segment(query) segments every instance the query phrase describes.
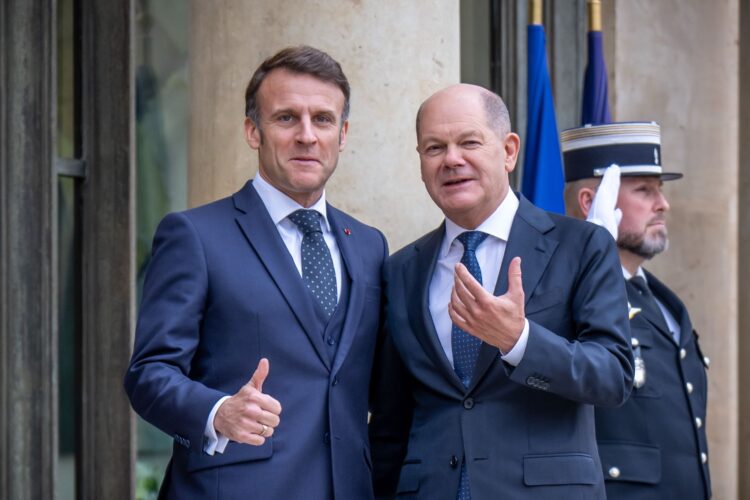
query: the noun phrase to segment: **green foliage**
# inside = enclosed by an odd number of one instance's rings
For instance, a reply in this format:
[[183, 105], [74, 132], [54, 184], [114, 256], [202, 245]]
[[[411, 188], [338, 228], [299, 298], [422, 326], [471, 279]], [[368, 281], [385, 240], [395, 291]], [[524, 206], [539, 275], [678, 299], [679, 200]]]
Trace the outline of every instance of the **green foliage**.
[[148, 464], [139, 460], [136, 464], [136, 500], [156, 500], [161, 480], [161, 474], [157, 467]]

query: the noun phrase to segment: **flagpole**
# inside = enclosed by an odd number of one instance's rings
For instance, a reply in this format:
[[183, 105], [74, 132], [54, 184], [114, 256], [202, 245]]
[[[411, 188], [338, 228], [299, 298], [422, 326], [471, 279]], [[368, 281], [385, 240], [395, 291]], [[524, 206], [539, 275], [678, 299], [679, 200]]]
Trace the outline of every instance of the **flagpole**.
[[528, 0], [529, 14], [529, 24], [534, 25], [542, 25], [542, 17], [543, 12], [542, 5], [542, 0]]
[[587, 0], [588, 8], [588, 18], [589, 22], [588, 27], [589, 31], [602, 31], [601, 10], [601, 0]]

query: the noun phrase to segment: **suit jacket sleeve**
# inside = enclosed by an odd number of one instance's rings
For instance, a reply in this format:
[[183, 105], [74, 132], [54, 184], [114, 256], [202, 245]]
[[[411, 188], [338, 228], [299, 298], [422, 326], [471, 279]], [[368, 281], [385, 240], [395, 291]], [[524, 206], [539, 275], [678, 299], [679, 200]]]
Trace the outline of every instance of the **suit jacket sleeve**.
[[191, 362], [199, 344], [201, 323], [208, 287], [208, 271], [201, 241], [193, 225], [184, 213], [173, 213], [164, 218], [155, 233], [152, 257], [145, 279], [133, 354], [125, 379], [125, 388], [135, 411], [145, 419], [195, 452], [201, 452], [206, 420], [214, 404], [225, 394], [190, 379]]
[[[388, 331], [386, 321], [387, 295], [383, 293], [381, 315], [383, 319], [375, 355], [370, 394], [370, 406], [371, 418], [369, 426], [369, 437], [372, 456], [373, 472], [373, 489], [377, 499], [392, 498], [395, 493], [403, 460], [406, 455], [408, 439], [411, 426], [414, 406], [411, 385], [411, 376], [401, 358]], [[384, 267], [384, 292], [387, 288], [388, 263]]]
[[530, 379], [535, 380], [534, 387], [548, 391], [570, 400], [602, 406], [619, 406], [626, 401], [632, 389], [633, 365], [627, 310], [627, 297], [618, 256], [613, 239], [604, 229], [596, 227], [583, 248], [579, 270], [570, 298], [572, 319], [575, 331], [566, 336], [563, 332], [556, 332], [530, 319], [530, 329], [526, 351], [522, 360], [510, 373], [511, 380], [530, 386]]

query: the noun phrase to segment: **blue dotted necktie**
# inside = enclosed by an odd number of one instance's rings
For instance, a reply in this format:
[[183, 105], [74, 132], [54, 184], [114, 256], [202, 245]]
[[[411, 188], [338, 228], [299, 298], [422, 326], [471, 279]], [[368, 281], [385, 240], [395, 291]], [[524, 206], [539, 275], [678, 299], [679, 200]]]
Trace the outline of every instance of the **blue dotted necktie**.
[[[453, 324], [452, 328], [451, 341], [454, 363], [454, 368], [464, 386], [468, 387], [471, 380], [482, 341]], [[482, 284], [482, 273], [475, 253], [476, 249], [486, 238], [488, 234], [478, 231], [469, 231], [461, 234], [456, 238], [464, 245], [464, 251], [461, 262], [478, 282]], [[465, 458], [461, 469], [457, 500], [471, 500], [470, 485]]]
[[[464, 385], [468, 387], [473, 374], [474, 368], [481, 344], [481, 340], [466, 332], [454, 324], [452, 327], [451, 342], [454, 364], [454, 369]], [[478, 282], [482, 284], [482, 273], [475, 252], [477, 247], [489, 235], [478, 231], [469, 231], [461, 234], [456, 238], [464, 245], [464, 251], [461, 262]]]
[[322, 307], [329, 319], [337, 304], [337, 289], [336, 276], [330, 251], [324, 239], [321, 228], [321, 214], [314, 210], [300, 209], [289, 215], [289, 219], [302, 231], [303, 235], [301, 247], [302, 275], [304, 283]]

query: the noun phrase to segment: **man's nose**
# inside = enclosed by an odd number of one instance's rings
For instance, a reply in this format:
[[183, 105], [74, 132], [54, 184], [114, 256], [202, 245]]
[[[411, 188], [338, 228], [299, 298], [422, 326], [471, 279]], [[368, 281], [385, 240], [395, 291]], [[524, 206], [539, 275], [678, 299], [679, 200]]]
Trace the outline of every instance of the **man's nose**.
[[658, 196], [656, 210], [657, 208], [657, 211], [665, 212], [669, 210], [670, 209], [670, 205], [666, 198], [666, 197], [663, 192], [663, 191], [660, 190]]
[[465, 161], [461, 152], [460, 148], [454, 145], [449, 145], [446, 149], [446, 154], [444, 160], [445, 165], [448, 167], [455, 167], [464, 165]]
[[297, 142], [308, 145], [313, 144], [317, 141], [317, 137], [310, 118], [308, 117], [304, 117], [300, 120], [296, 138]]

